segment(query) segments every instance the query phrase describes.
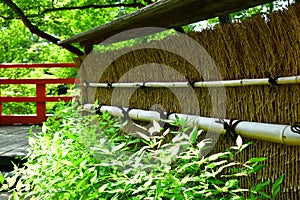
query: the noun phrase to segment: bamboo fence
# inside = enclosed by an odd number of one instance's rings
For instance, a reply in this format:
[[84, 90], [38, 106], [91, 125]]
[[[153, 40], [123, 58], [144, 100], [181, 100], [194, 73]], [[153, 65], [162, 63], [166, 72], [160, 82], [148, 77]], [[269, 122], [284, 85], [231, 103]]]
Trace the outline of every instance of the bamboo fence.
[[[205, 48], [214, 61], [224, 81], [244, 79], [259, 79], [281, 77], [294, 77], [300, 75], [300, 3], [291, 6], [286, 10], [273, 13], [267, 16], [267, 21], [264, 16], [258, 15], [240, 23], [224, 25], [200, 32], [193, 32], [187, 34]], [[94, 87], [99, 83], [119, 83], [170, 82], [186, 82], [187, 78], [190, 82], [221, 81], [204, 73], [200, 74], [187, 60], [168, 52], [162, 50], [142, 48], [126, 53], [118, 57], [123, 50], [108, 52], [91, 59], [85, 59], [84, 66], [97, 65], [97, 73], [90, 71], [88, 67], [83, 67], [80, 73], [86, 84], [95, 83]], [[249, 85], [241, 87], [226, 87], [226, 99], [217, 99], [214, 103], [221, 105], [226, 104], [226, 114], [223, 118], [244, 120], [255, 122], [278, 124], [291, 124], [300, 121], [300, 112], [299, 99], [300, 90], [299, 83], [294, 84], [274, 85]], [[120, 106], [146, 110], [150, 109], [152, 105], [159, 104], [169, 113], [181, 113], [182, 105], [178, 99], [185, 99], [186, 108], [184, 114], [194, 114], [206, 117], [220, 117], [219, 113], [212, 110], [212, 104], [210, 96], [212, 91], [205, 87], [193, 88], [198, 100], [200, 108], [193, 107], [194, 101], [188, 97], [179, 95], [187, 88], [130, 88], [126, 87], [120, 88], [94, 88], [95, 94], [85, 87], [85, 96], [87, 102], [92, 103], [97, 99], [102, 105], [112, 105], [112, 95], [117, 94], [120, 98], [113, 101], [114, 106]], [[244, 187], [269, 179], [273, 181], [282, 174], [285, 174], [282, 190], [277, 199], [298, 199], [300, 195], [300, 147], [261, 141], [253, 140], [253, 146], [240, 155], [240, 159], [245, 161], [252, 157], [267, 157], [267, 167], [256, 176], [243, 181]], [[213, 152], [223, 151], [234, 143], [228, 138], [224, 138], [215, 145]], [[129, 72], [134, 73], [136, 67], [149, 63], [149, 71], [141, 75], [131, 76], [124, 76]], [[127, 94], [131, 94], [128, 104], [124, 106], [121, 97], [126, 97]], [[168, 38], [159, 42], [159, 46], [170, 45]], [[210, 60], [203, 60], [202, 64], [207, 66], [208, 70], [212, 64]], [[86, 74], [101, 74], [101, 77], [87, 77]], [[105, 63], [106, 58], [115, 58], [113, 63]], [[217, 86], [213, 91], [218, 92]], [[190, 60], [199, 58], [191, 57]], [[174, 69], [179, 73], [173, 73]], [[270, 186], [267, 190], [271, 190]]]

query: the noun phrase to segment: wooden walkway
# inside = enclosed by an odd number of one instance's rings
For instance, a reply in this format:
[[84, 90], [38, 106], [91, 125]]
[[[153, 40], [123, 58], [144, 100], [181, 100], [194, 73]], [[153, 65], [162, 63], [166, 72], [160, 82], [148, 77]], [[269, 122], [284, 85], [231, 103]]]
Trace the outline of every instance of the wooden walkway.
[[0, 157], [12, 157], [10, 158], [19, 157], [23, 157], [27, 154], [27, 150], [29, 147], [28, 143], [28, 139], [27, 137], [29, 132], [30, 126], [0, 126]]
[[[26, 150], [29, 148], [28, 141], [28, 137], [27, 137], [29, 132], [30, 126], [19, 125], [17, 126], [0, 126], [0, 173], [4, 174], [6, 172], [13, 170], [13, 163], [19, 166], [26, 161], [20, 159], [26, 155], [28, 151]], [[10, 193], [6, 192], [0, 192], [0, 200], [8, 200], [9, 198]]]
[[13, 170], [13, 166], [12, 162], [18, 166], [22, 165], [25, 161], [23, 158], [23, 160], [21, 159], [27, 155], [29, 146], [28, 141], [28, 135], [30, 127], [30, 126], [17, 125], [15, 126], [0, 126], [0, 171], [9, 171]]

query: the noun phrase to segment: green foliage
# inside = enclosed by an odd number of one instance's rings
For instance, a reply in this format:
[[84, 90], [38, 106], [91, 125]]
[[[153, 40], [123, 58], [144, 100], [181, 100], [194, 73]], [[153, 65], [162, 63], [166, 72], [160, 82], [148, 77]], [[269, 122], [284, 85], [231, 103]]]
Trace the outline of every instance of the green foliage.
[[[252, 158], [246, 162], [238, 162], [234, 156], [249, 145], [242, 143], [241, 137], [237, 141], [237, 145], [233, 147], [231, 151], [222, 152], [205, 156], [203, 153], [209, 144], [210, 140], [198, 140], [202, 132], [196, 129], [190, 130], [184, 126], [175, 131], [165, 130], [159, 126], [158, 122], [153, 122], [153, 126], [146, 133], [124, 134], [121, 130], [123, 125], [116, 119], [105, 113], [101, 116], [70, 106], [62, 106], [57, 109], [55, 116], [51, 117], [43, 126], [40, 133], [33, 133], [29, 140], [31, 147], [24, 168], [14, 170], [15, 176], [6, 178], [1, 190], [7, 190], [13, 186], [12, 191], [15, 199], [21, 198], [42, 199], [138, 199], [239, 199], [246, 199], [248, 195], [250, 199], [273, 198], [278, 194], [283, 177], [282, 175], [274, 184], [272, 197], [263, 191], [270, 181], [266, 181], [247, 189], [240, 187], [240, 177], [246, 177], [256, 173], [255, 169], [266, 158]], [[182, 120], [178, 119], [174, 124], [184, 124]]]

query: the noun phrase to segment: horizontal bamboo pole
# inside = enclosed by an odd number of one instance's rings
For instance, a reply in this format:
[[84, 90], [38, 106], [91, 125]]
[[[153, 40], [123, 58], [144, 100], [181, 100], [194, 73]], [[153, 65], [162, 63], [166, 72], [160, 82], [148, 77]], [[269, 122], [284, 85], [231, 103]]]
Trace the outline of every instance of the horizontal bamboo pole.
[[[149, 87], [165, 87], [172, 88], [170, 87], [177, 88], [185, 88], [190, 86], [197, 87], [232, 87], [241, 86], [262, 85], [270, 85], [269, 80], [269, 78], [262, 78], [258, 79], [247, 79], [231, 80], [215, 81], [197, 82], [193, 83], [185, 82], [148, 82], [142, 83], [144, 82], [124, 83], [112, 83], [111, 85], [108, 83], [89, 83], [88, 86], [91, 87], [103, 87], [124, 88], [128, 88]], [[295, 84], [300, 83], [300, 75], [296, 76], [284, 77], [279, 77], [276, 81], [276, 83], [280, 85], [283, 84]]]
[[[280, 143], [290, 145], [295, 145], [300, 146], [300, 134], [292, 132], [290, 125], [271, 124], [265, 123], [250, 122], [246, 121], [240, 121], [234, 129], [237, 134], [243, 137], [247, 138], [267, 141], [272, 142]], [[196, 126], [201, 129], [216, 132], [216, 130], [220, 129], [221, 124], [217, 123], [218, 119], [214, 118], [209, 118], [197, 116], [188, 115], [180, 114], [172, 114], [167, 118], [170, 120], [176, 120], [175, 115], [187, 121], [187, 125]], [[224, 121], [228, 123], [231, 120], [225, 119]], [[223, 129], [222, 133], [225, 131]]]
[[[236, 125], [234, 129], [237, 134], [243, 137], [247, 138], [279, 143], [289, 145], [295, 145], [300, 146], [300, 134], [293, 132], [290, 125], [286, 125], [274, 124], [251, 122], [245, 121], [241, 121]], [[195, 126], [206, 131], [222, 134], [226, 133], [222, 124], [215, 122], [220, 120], [216, 118], [211, 118], [192, 115], [188, 115], [176, 113], [172, 113], [167, 118], [168, 120], [175, 121], [177, 116], [180, 118], [184, 119], [189, 126]], [[156, 111], [148, 111], [136, 109], [131, 109], [133, 110], [129, 110], [128, 115], [131, 119], [149, 122], [153, 120], [159, 121], [163, 120], [160, 113]], [[113, 116], [124, 117], [124, 111], [127, 112], [128, 110], [127, 108], [123, 108], [123, 112], [121, 108], [112, 106], [101, 106], [100, 111], [103, 112], [107, 112]], [[94, 104], [87, 104], [83, 106], [86, 109], [94, 109]], [[228, 124], [230, 120], [226, 119], [225, 120]]]

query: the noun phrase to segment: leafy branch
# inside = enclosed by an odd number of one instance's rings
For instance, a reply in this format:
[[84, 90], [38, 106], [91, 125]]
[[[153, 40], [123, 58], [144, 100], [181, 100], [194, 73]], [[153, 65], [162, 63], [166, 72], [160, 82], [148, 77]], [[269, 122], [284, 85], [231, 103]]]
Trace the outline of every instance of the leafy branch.
[[[28, 18], [32, 18], [42, 16], [47, 13], [55, 12], [60, 11], [82, 10], [89, 9], [98, 9], [115, 8], [119, 7], [132, 8], [141, 8], [147, 6], [143, 4], [136, 1], [133, 2], [135, 3], [127, 3], [109, 4], [102, 5], [92, 4], [80, 6], [76, 6], [58, 7], [54, 7], [54, 4], [52, 4], [52, 8], [47, 8], [37, 14], [33, 14], [25, 16]], [[6, 16], [0, 15], [0, 17], [6, 20], [8, 20], [17, 19], [11, 16]], [[6, 2], [6, 0], [2, 0], [5, 2]]]
[[[55, 44], [58, 45], [58, 44], [56, 43], [60, 40], [59, 39], [39, 29], [37, 26], [33, 25], [21, 9], [11, 0], [0, 0], [2, 2], [11, 8], [15, 14], [17, 14], [20, 19], [21, 19], [23, 23], [30, 31], [30, 32]], [[84, 53], [79, 49], [71, 45], [67, 44], [61, 44], [63, 45], [59, 45], [60, 46], [65, 49], [78, 56], [82, 56]]]

